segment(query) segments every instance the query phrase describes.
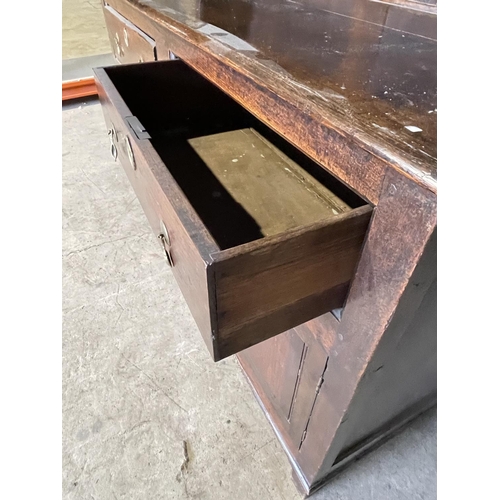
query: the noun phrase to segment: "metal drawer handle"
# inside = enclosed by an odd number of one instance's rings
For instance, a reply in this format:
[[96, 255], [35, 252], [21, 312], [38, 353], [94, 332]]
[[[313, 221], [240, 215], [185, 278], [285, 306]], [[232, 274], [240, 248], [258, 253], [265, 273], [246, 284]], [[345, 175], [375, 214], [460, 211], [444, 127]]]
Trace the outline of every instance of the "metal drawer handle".
[[138, 169], [137, 168], [133, 151], [130, 140], [128, 136], [125, 136], [125, 144], [128, 157], [131, 164], [134, 170]]
[[111, 154], [114, 160], [116, 161], [118, 155], [118, 151], [115, 144], [115, 143], [116, 132], [113, 126], [112, 128], [108, 130], [108, 136], [110, 137], [111, 149]]
[[[110, 137], [111, 149], [111, 155], [116, 162], [118, 155], [118, 151], [117, 147], [115, 143], [118, 139], [117, 133], [112, 125], [112, 128], [108, 130], [108, 136]], [[134, 170], [138, 169], [137, 168], [135, 158], [132, 147], [129, 137], [126, 134], [124, 137], [125, 147], [127, 154], [129, 160]]]
[[164, 256], [167, 262], [170, 267], [173, 267], [173, 262], [171, 254], [169, 244], [168, 246], [167, 240], [164, 234], [161, 233], [157, 236], [160, 241], [162, 245], [164, 253]]
[[158, 235], [158, 239], [159, 239], [162, 245], [164, 251], [164, 255], [166, 259], [169, 266], [172, 267], [174, 266], [170, 248], [171, 246], [171, 242], [169, 234], [167, 229], [163, 221], [160, 221], [160, 228], [162, 232]]
[[160, 222], [160, 229], [162, 234], [163, 234], [166, 241], [167, 246], [169, 247], [171, 246], [171, 242], [170, 238], [169, 233], [163, 221], [161, 219]]

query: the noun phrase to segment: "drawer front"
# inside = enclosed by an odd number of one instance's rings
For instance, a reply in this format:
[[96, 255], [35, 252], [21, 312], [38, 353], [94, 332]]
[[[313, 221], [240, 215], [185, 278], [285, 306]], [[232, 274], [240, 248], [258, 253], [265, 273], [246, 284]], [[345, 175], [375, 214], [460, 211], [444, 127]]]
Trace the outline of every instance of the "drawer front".
[[148, 62], [157, 60], [156, 53], [156, 44], [154, 40], [110, 6], [105, 4], [103, 8], [105, 20], [110, 41], [114, 56], [117, 61], [121, 63], [127, 63]]
[[[222, 359], [343, 305], [350, 281], [354, 273], [373, 209], [366, 205], [355, 208], [345, 213], [276, 234], [222, 249], [208, 229], [197, 197], [206, 198], [203, 191], [208, 179], [196, 176], [191, 156], [173, 155], [165, 149], [175, 149], [189, 124], [196, 139], [207, 133], [207, 128], [217, 127], [218, 131], [247, 126], [256, 120], [230, 98], [180, 61], [167, 61], [158, 63], [100, 68], [94, 71], [111, 141], [110, 149], [122, 163], [160, 245], [168, 257], [175, 277], [214, 360]], [[215, 216], [223, 227], [228, 225], [233, 215], [216, 210]], [[220, 192], [211, 191], [209, 196], [220, 197]]]

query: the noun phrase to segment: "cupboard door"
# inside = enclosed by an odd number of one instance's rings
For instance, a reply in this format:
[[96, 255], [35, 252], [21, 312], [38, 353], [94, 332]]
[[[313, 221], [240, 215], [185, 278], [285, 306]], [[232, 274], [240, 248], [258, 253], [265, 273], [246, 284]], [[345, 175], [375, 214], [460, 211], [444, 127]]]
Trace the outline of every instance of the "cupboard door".
[[300, 376], [301, 367], [306, 346], [293, 329], [259, 344], [243, 352], [251, 367], [256, 380], [267, 396], [273, 407], [284, 422], [288, 421], [292, 410], [297, 383]]
[[323, 376], [328, 366], [329, 357], [320, 342], [302, 325], [300, 335], [293, 329], [239, 353], [238, 358], [276, 432], [284, 440], [291, 451], [299, 450], [307, 434], [309, 421], [322, 385]]

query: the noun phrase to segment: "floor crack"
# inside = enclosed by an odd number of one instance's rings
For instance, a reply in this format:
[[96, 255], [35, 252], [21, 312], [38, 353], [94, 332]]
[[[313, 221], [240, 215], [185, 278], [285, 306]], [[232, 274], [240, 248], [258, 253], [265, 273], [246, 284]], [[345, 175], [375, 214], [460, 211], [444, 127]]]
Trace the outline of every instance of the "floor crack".
[[187, 414], [189, 412], [185, 409], [170, 396], [162, 387], [158, 385], [156, 381], [149, 375], [138, 366], [129, 359], [116, 347], [115, 347], [123, 358], [138, 370], [150, 380], [157, 389], [161, 392], [174, 404], [181, 410]]
[[71, 251], [65, 254], [63, 254], [63, 257], [68, 257], [74, 254], [78, 254], [86, 251], [90, 249], [99, 247], [104, 245], [132, 238], [136, 238], [136, 237], [140, 238], [150, 233], [142, 233], [144, 234], [136, 235], [132, 235], [126, 236], [112, 240], [108, 240], [100, 243], [88, 246], [78, 250]]

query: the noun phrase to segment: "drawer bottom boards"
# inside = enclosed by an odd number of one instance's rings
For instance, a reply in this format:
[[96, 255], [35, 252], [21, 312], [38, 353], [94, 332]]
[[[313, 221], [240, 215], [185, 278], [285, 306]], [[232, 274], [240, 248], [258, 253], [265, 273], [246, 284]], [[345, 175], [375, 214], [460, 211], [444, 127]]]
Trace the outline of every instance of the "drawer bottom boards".
[[275, 235], [352, 210], [348, 205], [251, 127], [184, 140], [162, 138], [152, 142], [166, 164], [171, 166], [170, 171], [220, 248], [226, 249], [266, 237]]

